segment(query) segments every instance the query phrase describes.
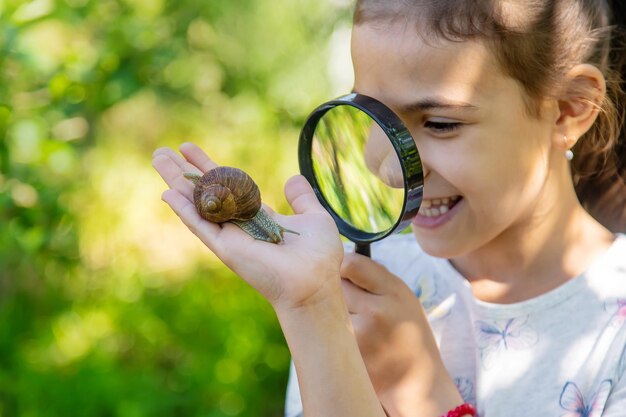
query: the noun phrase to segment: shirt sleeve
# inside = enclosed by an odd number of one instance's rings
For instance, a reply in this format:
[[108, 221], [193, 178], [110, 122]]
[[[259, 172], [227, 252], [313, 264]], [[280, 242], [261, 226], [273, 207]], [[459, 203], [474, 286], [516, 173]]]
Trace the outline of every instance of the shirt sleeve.
[[291, 361], [289, 377], [287, 388], [285, 407], [285, 417], [302, 417], [303, 410], [297, 377], [294, 365]]

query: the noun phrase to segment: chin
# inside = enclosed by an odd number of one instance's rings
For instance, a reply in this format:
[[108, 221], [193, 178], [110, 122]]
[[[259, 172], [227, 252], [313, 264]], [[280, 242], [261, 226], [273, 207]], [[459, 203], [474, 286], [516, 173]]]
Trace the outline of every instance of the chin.
[[458, 244], [458, 239], [446, 239], [434, 238], [431, 236], [424, 236], [412, 229], [417, 242], [423, 251], [429, 255], [435, 257], [449, 259], [461, 256], [462, 255], [467, 252], [462, 249]]

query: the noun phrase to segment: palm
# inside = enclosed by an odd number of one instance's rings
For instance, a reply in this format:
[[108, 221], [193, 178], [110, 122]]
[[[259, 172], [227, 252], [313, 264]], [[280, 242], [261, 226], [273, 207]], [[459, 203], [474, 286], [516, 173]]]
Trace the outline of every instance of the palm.
[[313, 193], [302, 179], [293, 181], [287, 185], [286, 193], [294, 210], [298, 214], [291, 216], [274, 215], [277, 221], [286, 228], [297, 231], [299, 235], [285, 234], [285, 244], [278, 245], [256, 240], [247, 235], [235, 225], [228, 223], [221, 226], [202, 220], [196, 212], [192, 202], [193, 185], [182, 176], [185, 172], [204, 172], [216, 166], [198, 147], [187, 143], [180, 148], [186, 160], [171, 150], [161, 149], [155, 151], [153, 165], [170, 187], [163, 197], [186, 225], [230, 268], [255, 288], [273, 304], [295, 305], [313, 297], [334, 278], [338, 278], [343, 251], [336, 227], [332, 219], [317, 202]]

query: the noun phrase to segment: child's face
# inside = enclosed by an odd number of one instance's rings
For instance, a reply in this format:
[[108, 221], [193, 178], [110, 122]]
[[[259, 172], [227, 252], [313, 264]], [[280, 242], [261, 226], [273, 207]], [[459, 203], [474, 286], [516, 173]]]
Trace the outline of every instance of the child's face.
[[363, 23], [353, 29], [352, 51], [355, 74], [355, 91], [379, 99], [397, 113], [412, 133], [423, 160], [425, 180], [423, 209], [430, 206], [429, 212], [417, 216], [413, 225], [418, 240], [424, 249], [433, 255], [450, 258], [462, 256], [483, 247], [508, 231], [517, 230], [522, 232], [550, 207], [550, 201], [556, 204], [563, 176], [554, 174], [564, 156], [552, 147], [555, 121], [558, 117], [558, 107], [554, 101], [544, 101], [540, 118], [530, 116], [526, 110], [522, 87], [513, 79], [502, 73], [490, 51], [482, 43], [437, 41], [427, 45], [414, 31], [399, 24], [377, 26]]

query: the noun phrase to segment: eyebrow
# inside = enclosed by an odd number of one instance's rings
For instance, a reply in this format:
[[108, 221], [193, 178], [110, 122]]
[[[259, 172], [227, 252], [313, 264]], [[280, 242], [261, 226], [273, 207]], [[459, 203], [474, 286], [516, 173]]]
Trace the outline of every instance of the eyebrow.
[[465, 102], [457, 101], [453, 101], [442, 99], [431, 97], [433, 98], [425, 98], [418, 101], [401, 106], [401, 110], [408, 113], [418, 111], [424, 111], [436, 109], [450, 109], [454, 110], [458, 109], [467, 110], [478, 110], [477, 106]]
[[[400, 106], [399, 110], [406, 113], [410, 113], [418, 111], [422, 112], [435, 109], [470, 110], [475, 111], [480, 108], [477, 106], [466, 102], [443, 99], [436, 97], [427, 97], [415, 102]], [[357, 94], [362, 94], [353, 88], [350, 93]]]

